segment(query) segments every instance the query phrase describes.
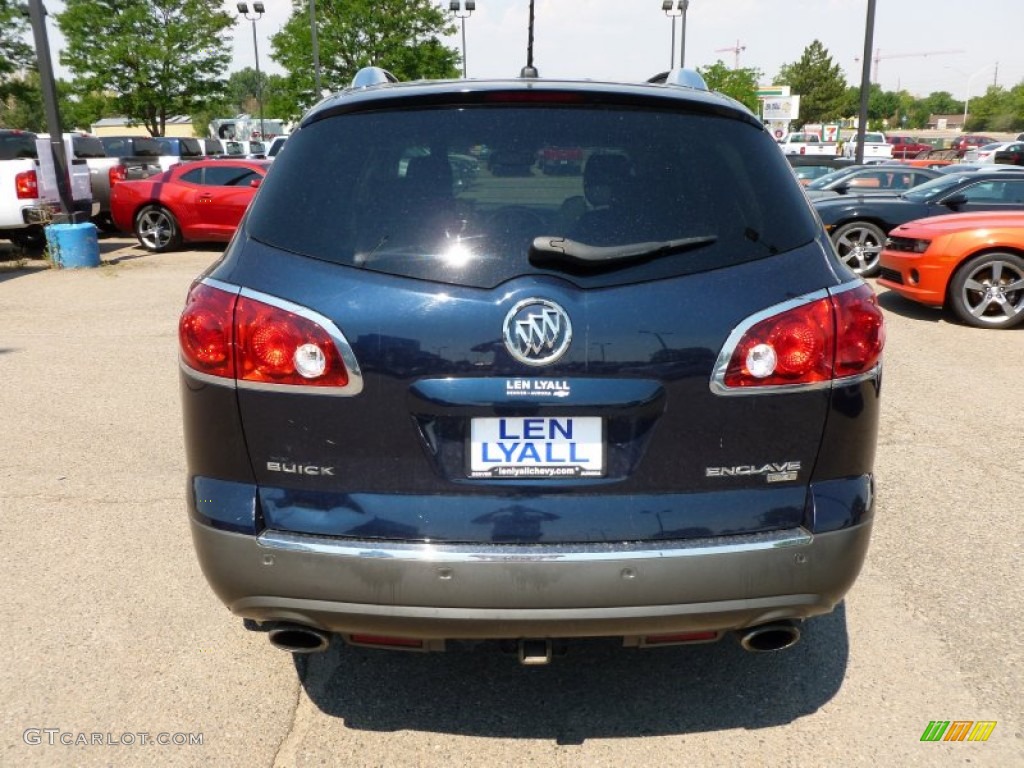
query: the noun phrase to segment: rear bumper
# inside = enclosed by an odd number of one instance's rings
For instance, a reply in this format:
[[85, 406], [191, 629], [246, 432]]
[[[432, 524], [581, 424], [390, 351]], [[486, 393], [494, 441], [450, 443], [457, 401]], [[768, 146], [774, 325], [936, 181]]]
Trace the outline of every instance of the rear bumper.
[[438, 545], [349, 540], [268, 530], [257, 536], [216, 529], [192, 519], [192, 532], [201, 567], [215, 592], [234, 614], [259, 621], [292, 621], [340, 633], [373, 633], [434, 639], [615, 636], [703, 630], [731, 630], [779, 619], [801, 619], [830, 612], [852, 585], [862, 565], [870, 539], [871, 522], [816, 535], [802, 528], [767, 533], [659, 543], [564, 545]]
[[[61, 209], [59, 203], [40, 202], [22, 209], [22, 217], [26, 225], [45, 225], [50, 223], [54, 217], [61, 214]], [[99, 202], [88, 199], [86, 200], [74, 200], [73, 205], [73, 212], [83, 214], [88, 217], [96, 215], [100, 212]]]

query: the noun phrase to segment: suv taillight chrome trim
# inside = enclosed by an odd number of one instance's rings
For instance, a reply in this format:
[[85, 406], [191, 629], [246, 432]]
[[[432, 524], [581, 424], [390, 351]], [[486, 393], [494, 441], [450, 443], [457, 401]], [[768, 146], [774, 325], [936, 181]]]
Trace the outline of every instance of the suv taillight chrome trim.
[[[833, 376], [824, 380], [812, 382], [751, 387], [730, 387], [724, 383], [734, 352], [749, 330], [761, 322], [800, 307], [860, 288], [866, 284], [858, 280], [830, 289], [822, 289], [769, 307], [747, 318], [733, 329], [722, 348], [715, 364], [710, 383], [710, 390], [716, 395], [733, 397], [813, 391], [851, 385], [864, 381], [878, 379], [882, 368], [881, 356], [876, 364], [869, 369], [853, 375], [839, 377]], [[833, 365], [836, 352], [833, 351]]]
[[351, 346], [342, 332], [329, 318], [308, 308], [278, 297], [211, 278], [205, 276], [199, 283], [242, 298], [248, 298], [293, 314], [317, 325], [331, 338], [348, 373], [348, 383], [344, 386], [310, 386], [241, 380], [237, 377], [229, 378], [207, 374], [190, 367], [183, 357], [179, 356], [180, 366], [190, 377], [211, 384], [249, 390], [337, 396], [353, 396], [360, 393], [364, 386], [360, 367]]

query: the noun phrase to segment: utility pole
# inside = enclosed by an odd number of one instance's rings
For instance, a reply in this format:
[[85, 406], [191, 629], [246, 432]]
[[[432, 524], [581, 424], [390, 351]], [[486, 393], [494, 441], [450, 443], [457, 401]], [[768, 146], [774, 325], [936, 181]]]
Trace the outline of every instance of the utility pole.
[[868, 107], [871, 79], [871, 53], [875, 21], [876, 7], [876, 0], [868, 0], [864, 44], [864, 52], [862, 66], [862, 74], [860, 92], [860, 103], [858, 125], [856, 139], [855, 163], [862, 164], [864, 160], [864, 139], [868, 116]]
[[29, 0], [28, 7], [32, 27], [45, 114], [50, 145], [54, 160], [56, 179], [62, 214], [69, 223], [73, 223], [74, 207], [69, 170], [69, 162], [65, 152], [56, 91], [45, 22], [46, 11], [42, 4], [42, 0]]

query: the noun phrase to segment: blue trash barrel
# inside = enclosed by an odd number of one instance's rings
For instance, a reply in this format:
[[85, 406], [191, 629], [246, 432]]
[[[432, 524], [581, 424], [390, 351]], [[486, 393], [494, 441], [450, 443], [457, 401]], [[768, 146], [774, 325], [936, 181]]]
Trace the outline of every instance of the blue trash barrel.
[[52, 224], [45, 227], [45, 232], [51, 258], [58, 268], [73, 268], [96, 267], [100, 266], [100, 255], [97, 230], [94, 224], [88, 222], [77, 224]]

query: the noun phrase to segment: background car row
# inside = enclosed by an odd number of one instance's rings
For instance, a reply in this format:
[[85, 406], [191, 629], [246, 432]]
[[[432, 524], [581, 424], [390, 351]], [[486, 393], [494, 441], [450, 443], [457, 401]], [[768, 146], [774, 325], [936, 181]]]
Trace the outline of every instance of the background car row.
[[872, 276], [878, 273], [880, 256], [887, 235], [895, 227], [913, 220], [939, 215], [980, 211], [1015, 212], [1024, 211], [1024, 172], [976, 170], [972, 172], [955, 172], [947, 173], [899, 194], [840, 196], [816, 200], [812, 203], [830, 235], [841, 260], [861, 276]]
[[948, 308], [965, 324], [985, 328], [1010, 328], [1024, 321], [1024, 212], [980, 212], [930, 217], [906, 223], [891, 230], [881, 255], [879, 284], [913, 301], [929, 306]]
[[229, 159], [204, 159], [189, 163], [176, 165], [169, 170], [143, 180], [119, 183], [112, 189], [111, 210], [114, 225], [120, 230], [133, 232], [143, 247], [151, 251], [160, 252], [175, 249], [186, 241], [229, 241], [266, 174], [270, 160]]

